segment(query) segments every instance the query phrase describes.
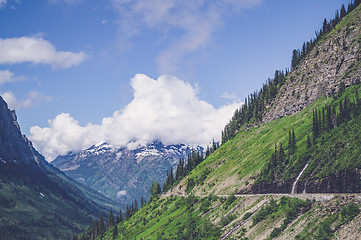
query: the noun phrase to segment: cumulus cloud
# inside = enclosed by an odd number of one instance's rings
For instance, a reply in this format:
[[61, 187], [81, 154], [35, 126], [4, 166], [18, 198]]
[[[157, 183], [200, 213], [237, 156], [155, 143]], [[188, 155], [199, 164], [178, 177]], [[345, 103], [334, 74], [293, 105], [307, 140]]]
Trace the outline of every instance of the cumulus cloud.
[[170, 75], [162, 75], [156, 80], [142, 74], [137, 74], [131, 80], [131, 85], [133, 89], [134, 98], [124, 109], [114, 112], [113, 116], [104, 118], [101, 124], [89, 124], [81, 127], [78, 122], [67, 113], [61, 113], [52, 120], [48, 120], [49, 126], [42, 128], [36, 125], [30, 129], [30, 138], [34, 143], [36, 147], [50, 161], [60, 154], [65, 154], [71, 151], [79, 151], [92, 145], [106, 142], [116, 146], [126, 146], [132, 148], [159, 140], [166, 144], [184, 143], [194, 145], [200, 144], [205, 145], [211, 142], [213, 138], [218, 141], [222, 129], [232, 116], [235, 110], [240, 107], [242, 103], [235, 103], [224, 106], [217, 109], [207, 102], [198, 98], [196, 89], [190, 84]]
[[7, 104], [10, 109], [19, 109], [28, 108], [36, 104], [43, 102], [48, 102], [52, 100], [54, 98], [47, 96], [43, 95], [39, 92], [35, 91], [30, 92], [28, 98], [24, 100], [19, 101], [16, 97], [13, 92], [9, 91], [4, 92], [0, 94]]
[[[112, 0], [115, 7], [119, 12], [122, 30], [130, 36], [139, 34], [148, 29], [162, 31], [161, 38], [167, 38], [167, 33], [173, 33], [172, 37], [168, 36], [169, 44], [159, 55], [157, 59], [160, 71], [164, 73], [174, 72], [178, 64], [185, 56], [198, 51], [207, 47], [210, 43], [212, 34], [223, 23], [222, 19], [233, 11], [252, 7], [259, 4], [264, 0], [225, 0], [213, 1], [197, 0], [191, 1], [169, 0], [136, 0], [132, 1], [128, 0]], [[173, 36], [176, 31], [176, 37]]]
[[7, 70], [0, 70], [0, 84], [3, 84], [9, 82], [13, 82], [20, 81], [28, 79], [27, 78], [23, 76], [16, 77], [15, 78], [14, 73], [13, 73]]
[[14, 38], [0, 39], [0, 64], [14, 64], [18, 63], [29, 62], [35, 64], [47, 64], [51, 65], [53, 69], [69, 68], [77, 65], [86, 59], [86, 54], [82, 52], [75, 53], [66, 51], [57, 51], [53, 45], [49, 42], [40, 37], [22, 37], [18, 38]]

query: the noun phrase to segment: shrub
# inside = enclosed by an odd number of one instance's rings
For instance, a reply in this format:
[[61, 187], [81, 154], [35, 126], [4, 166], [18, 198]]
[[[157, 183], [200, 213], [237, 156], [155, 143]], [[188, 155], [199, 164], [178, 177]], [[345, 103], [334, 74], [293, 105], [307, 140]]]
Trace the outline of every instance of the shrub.
[[249, 218], [253, 213], [249, 212], [245, 213], [245, 214], [242, 219], [243, 220], [245, 220]]
[[341, 216], [342, 220], [349, 221], [350, 221], [359, 214], [360, 210], [358, 206], [354, 203], [350, 203], [350, 204], [342, 208], [341, 212]]

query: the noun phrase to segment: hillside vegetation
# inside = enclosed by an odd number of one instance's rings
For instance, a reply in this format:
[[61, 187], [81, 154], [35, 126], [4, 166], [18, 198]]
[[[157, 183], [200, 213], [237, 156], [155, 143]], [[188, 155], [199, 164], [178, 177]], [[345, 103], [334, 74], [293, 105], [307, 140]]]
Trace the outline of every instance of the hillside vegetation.
[[[281, 80], [275, 87], [276, 93], [262, 102], [261, 93], [253, 94], [248, 106], [238, 110], [223, 134], [223, 141], [221, 146], [180, 179], [167, 186], [168, 192], [159, 197], [160, 190], [152, 191], [152, 199], [146, 204], [123, 220], [114, 225], [102, 226], [102, 221], [96, 222], [84, 234], [77, 236], [80, 239], [255, 239], [357, 239], [361, 234], [360, 197], [357, 193], [361, 192], [361, 101], [359, 95], [361, 91], [361, 70], [360, 66], [361, 40], [361, 7], [358, 0], [347, 15], [343, 12], [343, 19], [336, 25], [326, 23], [326, 29], [305, 53], [297, 56], [296, 61], [292, 63], [292, 71], [281, 75]], [[290, 194], [293, 187], [296, 192], [317, 193], [321, 192], [329, 194]], [[331, 193], [351, 193], [349, 194], [330, 194]], [[270, 193], [288, 193], [283, 195]], [[275, 84], [274, 80], [268, 86]]]

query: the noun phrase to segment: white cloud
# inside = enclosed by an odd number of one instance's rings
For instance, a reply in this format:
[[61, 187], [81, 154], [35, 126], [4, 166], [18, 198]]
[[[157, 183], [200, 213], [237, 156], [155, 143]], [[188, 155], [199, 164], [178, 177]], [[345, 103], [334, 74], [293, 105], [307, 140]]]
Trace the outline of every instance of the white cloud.
[[169, 73], [175, 71], [179, 62], [189, 55], [207, 47], [211, 41], [211, 36], [216, 29], [223, 24], [223, 18], [231, 13], [245, 8], [249, 8], [259, 4], [264, 0], [220, 0], [216, 1], [196, 0], [191, 1], [171, 0], [112, 0], [115, 7], [119, 12], [122, 30], [130, 36], [139, 34], [148, 29], [162, 32], [161, 37], [169, 40], [169, 44], [165, 44], [166, 48], [160, 53], [157, 60], [161, 73]]
[[65, 154], [71, 151], [79, 151], [94, 144], [106, 142], [116, 146], [124, 146], [133, 147], [146, 144], [158, 139], [167, 144], [185, 143], [190, 144], [208, 144], [212, 139], [219, 140], [221, 131], [232, 116], [235, 110], [240, 107], [241, 103], [234, 103], [217, 109], [207, 102], [198, 98], [196, 89], [189, 84], [173, 76], [165, 75], [161, 76], [156, 80], [152, 79], [145, 75], [138, 74], [130, 80], [134, 93], [134, 99], [123, 109], [115, 112], [112, 117], [104, 118], [100, 125], [90, 124], [81, 127], [76, 120], [66, 113], [61, 113], [54, 119], [49, 121], [49, 127], [43, 127], [35, 126], [30, 129], [30, 138], [34, 143], [37, 149], [50, 160], [54, 159], [58, 154]]
[[23, 76], [16, 77], [15, 78], [14, 73], [13, 73], [7, 70], [0, 70], [0, 84], [3, 84], [7, 82], [13, 82], [20, 81], [28, 79], [27, 78]]
[[233, 100], [237, 99], [237, 98], [236, 94], [232, 92], [233, 93], [224, 92], [221, 96], [221, 98], [228, 99], [232, 99]]
[[35, 64], [47, 64], [51, 65], [53, 69], [65, 68], [69, 68], [78, 64], [85, 60], [87, 56], [82, 52], [76, 53], [65, 51], [57, 51], [53, 45], [49, 42], [40, 37], [21, 37], [19, 38], [14, 38], [0, 39], [0, 64], [14, 64], [18, 63], [29, 62]]
[[36, 104], [43, 102], [48, 102], [52, 100], [54, 98], [47, 96], [43, 95], [39, 92], [35, 91], [30, 92], [28, 98], [24, 100], [20, 101], [18, 100], [14, 94], [10, 91], [6, 91], [6, 92], [0, 94], [7, 104], [10, 109], [19, 109], [28, 108]]

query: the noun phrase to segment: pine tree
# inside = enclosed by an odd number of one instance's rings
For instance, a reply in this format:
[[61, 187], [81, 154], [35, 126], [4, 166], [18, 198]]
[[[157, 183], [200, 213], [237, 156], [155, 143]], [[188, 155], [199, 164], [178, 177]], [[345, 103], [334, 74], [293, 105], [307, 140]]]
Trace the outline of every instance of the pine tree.
[[158, 182], [156, 181], [154, 181], [150, 189], [151, 196], [151, 200], [155, 198], [157, 198], [158, 195], [161, 194], [161, 188]]
[[331, 106], [327, 106], [326, 111], [326, 115], [327, 127], [327, 131], [329, 131], [333, 128], [332, 119]]
[[280, 148], [278, 154], [278, 163], [280, 167], [284, 162], [285, 158], [285, 153], [281, 142], [280, 144]]
[[121, 210], [120, 208], [119, 215], [119, 222], [121, 222], [125, 219], [123, 219], [123, 215]]
[[107, 221], [107, 227], [108, 229], [113, 226], [114, 226], [114, 218], [112, 210], [111, 211], [110, 209], [109, 214]]
[[295, 134], [294, 130], [292, 130], [292, 148], [293, 148], [292, 152], [295, 153], [297, 148]]
[[323, 32], [325, 35], [328, 31], [328, 23], [326, 18], [325, 17], [323, 24]]
[[127, 204], [125, 215], [125, 220], [128, 220], [131, 216], [131, 211], [128, 205]]
[[300, 58], [300, 54], [299, 50], [294, 49], [293, 52], [291, 63], [291, 68], [293, 69], [299, 64]]
[[319, 135], [319, 124], [318, 113], [316, 109], [313, 113], [313, 132], [314, 142]]
[[343, 4], [340, 11], [340, 17], [341, 19], [347, 15], [345, 7], [345, 5]]
[[344, 113], [342, 101], [340, 101], [339, 104], [339, 111], [337, 117], [337, 124], [339, 127], [340, 123], [341, 125], [344, 119]]
[[103, 235], [105, 232], [104, 220], [103, 219], [102, 213], [100, 213], [99, 222], [99, 235], [102, 236], [103, 236]]
[[141, 197], [141, 209], [144, 205], [144, 197]]
[[136, 212], [140, 209], [138, 209], [138, 204], [136, 198], [134, 201], [134, 212]]
[[170, 186], [172, 186], [173, 185], [175, 181], [173, 172], [173, 168], [171, 166], [170, 175]]
[[118, 232], [117, 225], [115, 225], [113, 229], [113, 235], [112, 236], [114, 240], [117, 236], [118, 234]]
[[293, 149], [292, 148], [292, 138], [291, 131], [289, 131], [289, 139], [288, 143], [289, 153], [290, 157], [293, 153], [292, 152]]
[[309, 134], [307, 134], [307, 149], [311, 148], [312, 146]]

